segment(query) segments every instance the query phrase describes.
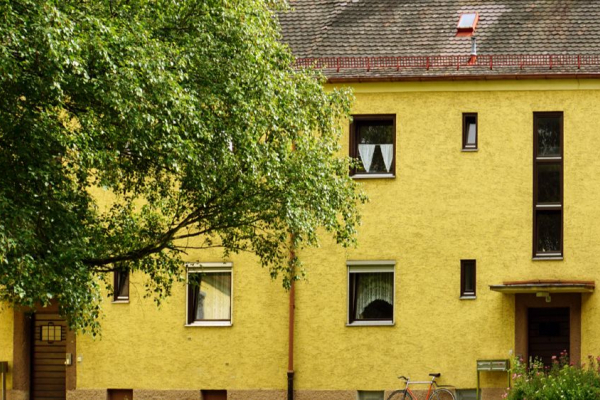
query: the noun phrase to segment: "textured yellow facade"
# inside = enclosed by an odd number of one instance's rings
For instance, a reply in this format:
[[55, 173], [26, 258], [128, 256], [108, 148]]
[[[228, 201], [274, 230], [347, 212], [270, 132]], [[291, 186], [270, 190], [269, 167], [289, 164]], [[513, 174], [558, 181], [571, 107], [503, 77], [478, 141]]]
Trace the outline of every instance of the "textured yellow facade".
[[0, 361], [5, 361], [9, 362], [9, 371], [7, 378], [7, 389], [12, 389], [12, 375], [10, 372], [12, 370], [13, 358], [13, 335], [14, 313], [12, 309], [4, 305], [0, 305]]
[[[360, 180], [371, 201], [362, 208], [363, 223], [358, 232], [359, 247], [344, 250], [325, 237], [320, 248], [300, 252], [309, 278], [296, 284], [295, 359], [295, 390], [304, 391], [390, 390], [399, 386], [398, 374], [421, 380], [431, 372], [442, 372], [441, 382], [468, 389], [476, 386], [475, 360], [508, 358], [515, 352], [515, 296], [491, 291], [488, 286], [508, 281], [540, 279], [595, 280], [600, 276], [595, 256], [600, 252], [600, 156], [600, 80], [507, 81], [359, 83], [351, 85], [356, 95], [353, 114], [394, 114], [396, 118], [396, 177]], [[171, 298], [159, 309], [144, 295], [143, 276], [132, 275], [129, 304], [105, 301], [102, 337], [77, 336], [77, 390], [119, 388], [172, 390], [176, 389], [279, 390], [285, 390], [288, 355], [288, 295], [250, 255], [238, 255], [223, 261], [219, 252], [191, 251], [185, 261], [196, 262], [232, 261], [233, 265], [233, 325], [229, 327], [186, 327], [186, 285], [176, 284]], [[533, 112], [560, 111], [564, 116], [564, 259], [559, 261], [532, 261], [533, 145]], [[348, 326], [348, 261], [393, 260], [395, 264], [394, 326]], [[583, 294], [581, 306], [581, 353], [600, 355], [600, 299], [597, 294]], [[477, 299], [460, 300], [460, 259], [477, 259]], [[478, 152], [461, 152], [462, 113], [478, 113]], [[12, 313], [0, 312], [0, 359], [11, 357]], [[484, 387], [506, 387], [505, 374], [482, 374]], [[349, 132], [346, 128], [342, 152], [349, 152]]]
[[[285, 376], [287, 365], [287, 294], [279, 282], [271, 282], [268, 271], [260, 268], [252, 256], [240, 255], [227, 260], [233, 262], [232, 287], [233, 306], [232, 327], [186, 327], [186, 292], [183, 284], [176, 285], [172, 296], [159, 308], [149, 299], [144, 299], [143, 276], [134, 274], [131, 278], [129, 303], [113, 303], [107, 298], [103, 307], [106, 316], [102, 321], [102, 337], [96, 339], [80, 335], [77, 339], [77, 353], [83, 360], [77, 363], [77, 388], [188, 389], [235, 389], [254, 388], [283, 389], [286, 383]], [[221, 261], [220, 252], [189, 253], [189, 261]]]
[[[476, 386], [475, 360], [481, 358], [508, 358], [514, 348], [514, 296], [490, 291], [487, 286], [509, 280], [542, 279], [595, 279], [598, 273], [594, 255], [600, 248], [600, 208], [596, 206], [600, 193], [600, 161], [595, 150], [600, 148], [600, 83], [596, 81], [557, 80], [553, 81], [523, 81], [355, 84], [354, 114], [396, 114], [396, 178], [361, 180], [371, 200], [364, 208], [358, 249], [342, 250], [325, 238], [322, 248], [301, 253], [309, 278], [297, 285], [295, 364], [297, 389], [345, 389], [382, 390], [396, 387], [399, 373], [421, 378], [434, 371], [441, 372], [443, 382], [467, 388]], [[77, 350], [85, 359], [78, 366], [78, 387], [185, 388], [193, 387], [239, 389], [284, 388], [287, 356], [287, 294], [251, 258], [235, 257], [234, 261], [233, 327], [184, 327], [185, 293], [182, 285], [159, 311], [142, 294], [134, 279], [130, 304], [106, 304], [102, 340], [79, 337]], [[564, 261], [532, 261], [533, 112], [561, 110], [564, 114]], [[347, 327], [347, 260], [392, 260], [396, 261], [395, 325], [390, 327]], [[582, 295], [582, 353], [599, 354], [600, 302], [592, 295]], [[477, 259], [477, 300], [460, 300], [460, 259]], [[479, 151], [461, 152], [462, 112], [479, 113]], [[503, 376], [484, 374], [484, 386], [505, 386]], [[190, 261], [219, 261], [218, 254], [190, 254]], [[347, 153], [349, 140], [346, 132], [343, 151]]]
[[[502, 81], [498, 82], [411, 83], [358, 84], [353, 86], [356, 94], [354, 114], [396, 114], [396, 179], [366, 179], [362, 182], [371, 199], [365, 207], [358, 248], [344, 251], [326, 243], [321, 249], [303, 254], [309, 270], [309, 282], [299, 285], [298, 296], [297, 343], [298, 387], [323, 388], [383, 389], [398, 385], [397, 374], [426, 377], [428, 372], [441, 372], [443, 381], [468, 389], [476, 386], [475, 360], [509, 358], [514, 351], [515, 333], [514, 296], [490, 291], [488, 286], [506, 281], [538, 279], [593, 280], [599, 276], [595, 254], [600, 248], [600, 209], [596, 205], [600, 189], [600, 160], [597, 155], [599, 146], [600, 98], [598, 82], [558, 81]], [[564, 118], [564, 261], [532, 261], [533, 112], [562, 110]], [[347, 303], [347, 279], [346, 260], [396, 260], [395, 327], [346, 327]], [[593, 295], [582, 295], [582, 355], [599, 353], [599, 299]], [[477, 300], [460, 300], [460, 259], [477, 259]], [[461, 152], [462, 114], [466, 112], [478, 112], [479, 148], [477, 152]], [[485, 387], [506, 385], [504, 376], [483, 374]]]

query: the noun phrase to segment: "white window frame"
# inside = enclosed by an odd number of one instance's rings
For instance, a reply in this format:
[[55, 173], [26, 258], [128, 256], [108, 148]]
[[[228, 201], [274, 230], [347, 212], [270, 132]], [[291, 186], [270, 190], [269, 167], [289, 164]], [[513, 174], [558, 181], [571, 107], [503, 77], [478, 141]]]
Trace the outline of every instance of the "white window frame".
[[[203, 262], [199, 263], [186, 263], [185, 305], [185, 326], [190, 327], [233, 326], [233, 297], [234, 293], [233, 276], [233, 263], [229, 262]], [[222, 273], [226, 272], [230, 273], [231, 278], [231, 286], [230, 303], [231, 317], [229, 321], [196, 321], [192, 323], [188, 323], [189, 307], [189, 294], [188, 281], [190, 273]]]
[[[346, 301], [347, 315], [346, 326], [352, 327], [357, 326], [395, 326], [396, 304], [396, 273], [395, 268], [396, 262], [393, 260], [354, 260], [346, 262], [347, 268], [347, 296]], [[351, 284], [350, 273], [377, 273], [379, 272], [386, 273], [392, 272], [393, 276], [393, 283], [392, 304], [393, 308], [392, 319], [391, 321], [386, 320], [376, 321], [355, 321], [351, 322], [351, 308], [350, 304], [351, 298]]]

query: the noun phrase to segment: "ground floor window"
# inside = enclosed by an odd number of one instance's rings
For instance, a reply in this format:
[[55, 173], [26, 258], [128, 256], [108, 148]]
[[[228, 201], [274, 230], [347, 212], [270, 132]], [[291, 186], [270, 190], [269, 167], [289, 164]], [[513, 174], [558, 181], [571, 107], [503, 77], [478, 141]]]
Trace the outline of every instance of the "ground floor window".
[[394, 321], [394, 300], [395, 286], [394, 261], [352, 261], [348, 263], [348, 325], [391, 325]]
[[232, 318], [232, 268], [231, 263], [201, 263], [199, 264], [188, 264], [187, 295], [187, 325], [193, 326], [230, 325]]

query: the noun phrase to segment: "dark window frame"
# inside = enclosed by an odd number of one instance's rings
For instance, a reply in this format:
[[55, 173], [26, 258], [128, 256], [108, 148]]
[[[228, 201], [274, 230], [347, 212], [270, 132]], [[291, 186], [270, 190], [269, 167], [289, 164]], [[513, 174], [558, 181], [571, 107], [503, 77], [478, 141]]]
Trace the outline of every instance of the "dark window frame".
[[371, 175], [383, 177], [396, 177], [396, 166], [397, 138], [396, 114], [354, 114], [352, 117], [352, 122], [350, 123], [349, 134], [350, 137], [349, 150], [350, 157], [354, 159], [360, 159], [357, 137], [358, 132], [357, 128], [361, 125], [366, 124], [370, 121], [391, 121], [392, 125], [393, 143], [394, 155], [390, 169], [390, 172], [381, 173], [381, 172], [372, 174], [368, 173], [357, 172], [356, 168], [351, 168], [350, 175], [357, 178], [367, 177]]
[[[460, 298], [472, 298], [476, 297], [477, 275], [477, 268], [475, 259], [465, 259], [461, 261], [461, 281]], [[467, 267], [472, 266], [473, 270], [473, 291], [467, 291], [466, 284]]]
[[[471, 151], [478, 150], [478, 113], [468, 112], [470, 113], [462, 113], [462, 150]], [[467, 118], [475, 118], [475, 144], [473, 145], [467, 143], [468, 135], [468, 129]]]
[[[550, 112], [534, 112], [533, 115], [533, 206], [533, 243], [532, 247], [533, 259], [562, 259], [564, 252], [564, 148], [564, 112], [560, 111], [554, 111]], [[547, 211], [560, 212], [560, 225], [559, 250], [551, 252], [538, 252], [538, 216]], [[538, 203], [538, 174], [540, 165], [558, 165], [560, 168], [560, 201], [552, 203]], [[556, 117], [559, 121], [560, 131], [559, 136], [560, 154], [549, 156], [538, 156], [538, 124], [539, 118], [547, 118], [550, 117]]]
[[[186, 287], [186, 326], [230, 326], [233, 322], [233, 267], [228, 263], [223, 266], [214, 266], [198, 268], [196, 267], [188, 267]], [[190, 278], [192, 275], [196, 275], [200, 277], [198, 284], [199, 286], [203, 275], [225, 273], [229, 274], [230, 287], [229, 306], [229, 318], [225, 319], [195, 319], [196, 303], [197, 299], [195, 291], [196, 286], [190, 284]]]
[[[120, 301], [128, 301], [130, 292], [130, 274], [128, 270], [115, 270], [113, 273], [113, 284], [114, 294], [113, 301], [117, 302]], [[125, 289], [126, 294], [122, 294]]]

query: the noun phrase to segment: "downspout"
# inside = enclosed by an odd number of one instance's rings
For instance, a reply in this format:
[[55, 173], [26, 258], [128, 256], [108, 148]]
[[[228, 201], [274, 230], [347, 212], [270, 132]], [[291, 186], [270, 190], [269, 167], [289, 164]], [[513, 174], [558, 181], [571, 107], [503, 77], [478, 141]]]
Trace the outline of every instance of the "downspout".
[[[294, 272], [292, 269], [292, 276], [289, 294], [289, 314], [288, 337], [288, 362], [287, 381], [288, 385], [287, 396], [287, 400], [294, 400], [294, 390], [293, 386], [294, 380], [294, 338], [295, 294], [295, 287]], [[290, 260], [295, 259], [294, 244], [293, 246], [294, 236], [290, 234], [290, 241], [291, 245], [290, 254]]]

